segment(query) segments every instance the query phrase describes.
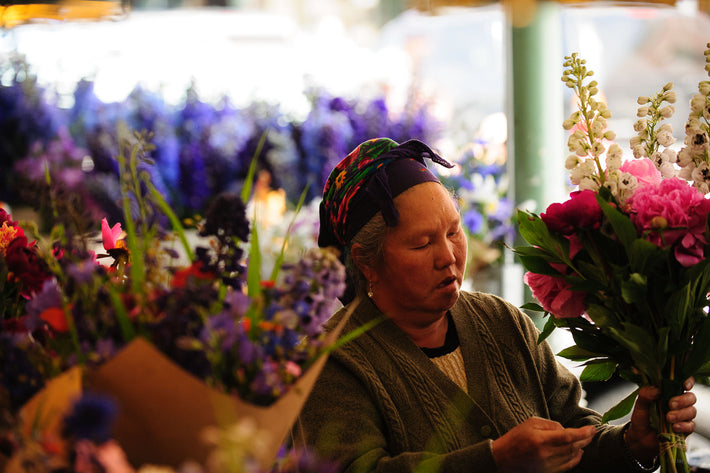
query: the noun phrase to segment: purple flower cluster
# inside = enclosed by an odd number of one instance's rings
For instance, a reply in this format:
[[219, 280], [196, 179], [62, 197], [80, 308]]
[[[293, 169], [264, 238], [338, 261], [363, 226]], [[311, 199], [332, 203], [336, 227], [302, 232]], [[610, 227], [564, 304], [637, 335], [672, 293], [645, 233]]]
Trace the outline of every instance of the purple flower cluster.
[[201, 346], [212, 366], [212, 381], [226, 390], [237, 392], [242, 398], [260, 405], [269, 405], [281, 396], [319, 354], [324, 342], [322, 324], [332, 314], [345, 286], [345, 270], [335, 254], [328, 251], [312, 250], [296, 263], [283, 266], [279, 284], [264, 282], [259, 296], [251, 296], [234, 290], [225, 298], [223, 311], [207, 318], [197, 343]]
[[[413, 94], [404, 111], [396, 113], [389, 109], [384, 98], [352, 100], [332, 96], [323, 91], [309, 91], [312, 109], [304, 121], [297, 121], [274, 105], [256, 102], [242, 108], [235, 107], [226, 97], [214, 104], [201, 100], [193, 87], [186, 91], [184, 102], [178, 105], [167, 104], [160, 95], [138, 87], [121, 103], [103, 103], [96, 97], [91, 81], [82, 80], [76, 84], [73, 107], [60, 110], [31, 79], [20, 80], [20, 65], [16, 65], [16, 80], [8, 85], [0, 85], [0, 167], [5, 171], [0, 189], [0, 199], [10, 203], [21, 202], [16, 176], [23, 176], [36, 183], [44, 180], [44, 163], [49, 163], [52, 177], [112, 220], [121, 218], [116, 203], [119, 199], [118, 166], [114, 158], [119, 152], [119, 143], [129, 130], [149, 131], [154, 148], [149, 155], [155, 165], [143, 168], [179, 216], [190, 217], [204, 211], [213, 197], [223, 192], [241, 188], [252, 160], [256, 155], [259, 167], [272, 175], [272, 186], [285, 189], [289, 201], [296, 202], [302, 191], [308, 186], [307, 202], [317, 197], [333, 165], [358, 144], [367, 139], [386, 135], [400, 142], [412, 138], [430, 141], [438, 137], [441, 127], [429, 112], [428, 105]], [[263, 137], [260, 154], [255, 155]]]

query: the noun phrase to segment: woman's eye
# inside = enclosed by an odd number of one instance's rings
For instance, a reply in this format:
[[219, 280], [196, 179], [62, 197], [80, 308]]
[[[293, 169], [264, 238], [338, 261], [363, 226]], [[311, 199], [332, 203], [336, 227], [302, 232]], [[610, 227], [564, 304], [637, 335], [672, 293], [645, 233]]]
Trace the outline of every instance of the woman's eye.
[[413, 248], [417, 250], [421, 249], [425, 249], [429, 244], [428, 242], [421, 245], [416, 246]]

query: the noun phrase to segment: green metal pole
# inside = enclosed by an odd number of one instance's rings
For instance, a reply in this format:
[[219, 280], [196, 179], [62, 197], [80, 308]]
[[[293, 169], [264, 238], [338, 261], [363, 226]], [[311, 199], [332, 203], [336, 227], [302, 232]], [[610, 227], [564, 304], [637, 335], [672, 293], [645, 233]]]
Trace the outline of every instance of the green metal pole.
[[[549, 204], [564, 198], [565, 186], [563, 112], [563, 85], [561, 81], [563, 56], [562, 52], [560, 6], [558, 2], [534, 0], [507, 0], [504, 4], [506, 13], [508, 52], [507, 95], [508, 135], [508, 171], [512, 181], [513, 199], [519, 207], [539, 213]], [[516, 303], [522, 303], [532, 299], [529, 291], [522, 281], [522, 268], [515, 264], [511, 253], [507, 258], [512, 267], [517, 267], [517, 272], [509, 274], [505, 281], [508, 286], [506, 297]], [[517, 235], [515, 244], [525, 244]]]
[[563, 57], [561, 41], [561, 31], [560, 4], [554, 1], [533, 1], [511, 1], [506, 11], [510, 30], [508, 51], [510, 56], [508, 106], [511, 111], [509, 122], [509, 135], [512, 139], [512, 174], [514, 181], [514, 197], [517, 204], [522, 205], [529, 201], [534, 203], [534, 212], [542, 211], [548, 205], [563, 198], [565, 173], [563, 153], [565, 144], [563, 125], [563, 85], [561, 81]]

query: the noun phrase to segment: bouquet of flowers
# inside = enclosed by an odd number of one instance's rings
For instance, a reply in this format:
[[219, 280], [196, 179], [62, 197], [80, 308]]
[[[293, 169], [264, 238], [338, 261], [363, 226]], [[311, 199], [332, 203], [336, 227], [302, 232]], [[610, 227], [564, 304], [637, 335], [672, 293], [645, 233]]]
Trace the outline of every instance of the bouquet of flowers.
[[[710, 202], [706, 195], [710, 189], [710, 80], [699, 83], [699, 93], [692, 98], [683, 147], [677, 152], [670, 147], [674, 142], [671, 126], [662, 122], [673, 114], [676, 95], [670, 82], [652, 97], [640, 97], [634, 136], [631, 143], [634, 159], [626, 161], [612, 131], [607, 128], [607, 120], [611, 115], [605, 103], [597, 100], [598, 86], [584, 60], [574, 54], [566, 58], [562, 80], [575, 91], [579, 107], [562, 125], [570, 132], [568, 146], [571, 153], [566, 162], [572, 184], [578, 187], [565, 202], [552, 204], [540, 215], [521, 210], [517, 213], [520, 235], [531, 245], [514, 248], [527, 272], [524, 278], [539, 304], [524, 304], [523, 308], [541, 311], [550, 316], [541, 335], [542, 340], [557, 326], [571, 331], [575, 344], [559, 353], [562, 357], [585, 362], [581, 380], [604, 381], [616, 373], [639, 386], [654, 385], [663, 391], [651, 423], [659, 434], [661, 472], [689, 472], [685, 451], [685, 438], [674, 433], [665, 418], [669, 398], [682, 392], [682, 382], [692, 376], [705, 383], [710, 372], [710, 299], [710, 232], [709, 228]], [[637, 390], [604, 415], [604, 421], [622, 417], [632, 409]], [[710, 72], [710, 52], [708, 48], [705, 68]]]
[[[255, 160], [241, 194], [226, 193], [215, 196], [198, 226], [200, 241], [191, 246], [178, 218], [151, 181], [149, 136], [137, 134], [125, 142], [116, 160], [121, 178], [123, 225], [103, 219], [100, 240], [84, 232], [80, 214], [64, 210], [61, 196], [50, 183], [46, 188], [53, 206], [55, 224], [47, 240], [39, 235], [30, 243], [25, 230], [0, 209], [0, 296], [2, 300], [0, 348], [0, 444], [16, 454], [29, 444], [41, 444], [43, 452], [61, 452], [67, 438], [56, 413], [67, 414], [76, 384], [119, 400], [116, 430], [119, 442], [158, 456], [161, 435], [182, 438], [172, 440], [170, 459], [181, 460], [180, 455], [204, 451], [192, 448], [203, 427], [246, 416], [282, 422], [259, 461], [267, 468], [272, 461], [310, 388], [306, 385], [294, 386], [309, 375], [312, 384], [327, 352], [357, 333], [337, 338], [337, 333], [324, 334], [320, 325], [334, 310], [345, 285], [345, 270], [334, 251], [313, 248], [294, 262], [277, 258], [271, 276], [262, 280], [257, 225], [250, 225], [244, 202], [248, 201], [255, 169]], [[268, 410], [274, 405], [281, 410], [276, 415]], [[136, 417], [122, 423], [122, 415]], [[157, 462], [166, 457], [142, 459]], [[297, 399], [284, 401], [292, 392]], [[176, 407], [168, 415], [166, 406]]]

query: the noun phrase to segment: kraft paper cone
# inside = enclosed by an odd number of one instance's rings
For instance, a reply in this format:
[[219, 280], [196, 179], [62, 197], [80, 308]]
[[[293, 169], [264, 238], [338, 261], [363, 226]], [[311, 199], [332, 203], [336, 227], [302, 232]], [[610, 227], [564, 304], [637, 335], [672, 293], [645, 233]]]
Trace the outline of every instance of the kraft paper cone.
[[[190, 459], [203, 465], [210, 449], [201, 439], [202, 430], [210, 426], [226, 426], [246, 417], [253, 417], [259, 429], [269, 432], [268, 447], [257, 459], [264, 468], [271, 467], [327, 359], [326, 355], [320, 357], [282, 398], [267, 407], [253, 405], [209, 387], [202, 381], [182, 369], [144, 339], [136, 339], [109, 361], [96, 370], [86, 374], [92, 390], [112, 396], [118, 403], [119, 413], [114, 430], [116, 439], [123, 448], [130, 462], [137, 467], [145, 464], [164, 465], [178, 467]], [[330, 335], [328, 343], [336, 341], [349, 313]]]
[[[24, 439], [37, 439], [46, 444], [50, 444], [58, 451], [64, 453], [66, 447], [61, 435], [64, 415], [71, 409], [74, 402], [82, 396], [82, 368], [74, 367], [46, 383], [45, 387], [31, 398], [20, 410], [19, 417], [22, 428], [22, 435]], [[6, 473], [15, 472], [24, 472], [21, 458], [16, 456], [9, 459], [1, 458], [0, 465]], [[65, 464], [68, 459], [61, 455], [52, 460], [58, 465]], [[32, 453], [30, 452], [19, 452], [20, 457], [23, 453]], [[2, 464], [7, 459], [7, 465]]]

